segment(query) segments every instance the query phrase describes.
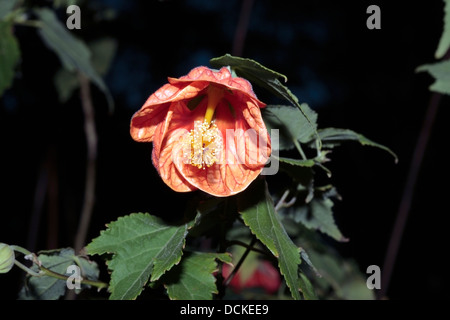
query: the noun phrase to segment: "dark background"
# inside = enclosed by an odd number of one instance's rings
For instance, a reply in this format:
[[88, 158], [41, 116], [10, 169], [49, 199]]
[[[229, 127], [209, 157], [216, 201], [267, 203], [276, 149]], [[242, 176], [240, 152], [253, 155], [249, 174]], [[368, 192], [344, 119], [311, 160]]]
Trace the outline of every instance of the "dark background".
[[[377, 149], [349, 142], [333, 151], [329, 167], [334, 174], [329, 182], [336, 186], [343, 199], [334, 206], [336, 222], [350, 242], [336, 245], [343, 256], [355, 258], [363, 272], [372, 264], [382, 266], [386, 250], [408, 173], [411, 157], [422, 126], [431, 94], [428, 87], [433, 81], [427, 73], [414, 73], [417, 66], [432, 62], [443, 27], [443, 1], [428, 1], [420, 6], [406, 1], [284, 1], [255, 0], [252, 7], [242, 55], [288, 76], [288, 88], [319, 113], [319, 127], [349, 128], [391, 148], [400, 158], [396, 165], [390, 155]], [[151, 144], [138, 144], [129, 137], [129, 120], [149, 95], [165, 83], [167, 76], [179, 77], [198, 65], [208, 65], [209, 59], [232, 52], [242, 1], [211, 1], [207, 0], [171, 1], [92, 0], [82, 4], [82, 29], [70, 31], [87, 41], [113, 36], [118, 44], [116, 55], [105, 80], [115, 100], [115, 112], [110, 116], [103, 93], [92, 85], [99, 141], [95, 208], [88, 239], [95, 237], [106, 223], [126, 214], [141, 211], [169, 217], [183, 209], [189, 194], [174, 194], [159, 178], [151, 162]], [[18, 26], [15, 30], [23, 56], [13, 86], [0, 99], [0, 125], [2, 144], [0, 179], [2, 185], [0, 241], [38, 250], [72, 246], [83, 199], [86, 149], [83, 128], [83, 117], [78, 92], [64, 105], [59, 104], [52, 76], [61, 67], [58, 57], [44, 46], [34, 28]], [[449, 120], [448, 97], [442, 98], [412, 200], [412, 206], [387, 296], [391, 299], [449, 299], [447, 271], [445, 267], [446, 230], [448, 176], [445, 133]], [[42, 191], [41, 172], [48, 172], [48, 192], [44, 194], [40, 220], [36, 241], [30, 240], [30, 221], [35, 205], [36, 192]], [[11, 273], [0, 276], [1, 297], [14, 299], [21, 283], [21, 272], [15, 267]], [[371, 3], [381, 7], [381, 30], [368, 30], [366, 9]], [[110, 20], [102, 19], [101, 12], [111, 8], [116, 15]], [[261, 100], [271, 104], [271, 97], [256, 91]], [[60, 18], [64, 22], [67, 14], [61, 9]], [[40, 5], [48, 5], [49, 1], [36, 1]]]

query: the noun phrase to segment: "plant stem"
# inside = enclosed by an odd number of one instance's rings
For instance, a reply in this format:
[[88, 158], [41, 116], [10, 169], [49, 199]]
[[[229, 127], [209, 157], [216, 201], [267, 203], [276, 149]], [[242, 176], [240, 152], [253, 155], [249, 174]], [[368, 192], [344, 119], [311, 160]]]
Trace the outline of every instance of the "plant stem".
[[293, 142], [296, 148], [300, 154], [303, 160], [307, 160], [307, 158], [302, 148], [301, 147], [301, 146], [297, 139], [296, 141], [294, 138]]
[[230, 240], [232, 241], [228, 241], [227, 244], [228, 248], [230, 246], [237, 245], [241, 246], [245, 248], [248, 248], [253, 251], [261, 254], [267, 256], [268, 254], [266, 251], [253, 247], [241, 241], [237, 240]]
[[248, 246], [246, 250], [238, 262], [235, 267], [227, 278], [224, 282], [224, 287], [227, 287], [233, 278], [237, 273], [239, 269], [250, 252], [255, 244], [257, 240], [256, 237], [253, 237], [251, 242]]
[[428, 142], [441, 98], [441, 94], [437, 93], [433, 93], [428, 106], [422, 128], [415, 147], [411, 161], [406, 183], [400, 203], [397, 216], [388, 246], [383, 266], [381, 278], [381, 288], [378, 293], [378, 298], [380, 299], [384, 298], [387, 292], [394, 267], [404, 229], [405, 228], [411, 206], [415, 187], [418, 175]]
[[242, 6], [236, 30], [234, 37], [232, 52], [233, 56], [242, 56], [243, 50], [244, 45], [251, 13], [254, 0], [243, 0]]
[[[42, 266], [40, 268], [44, 275], [53, 277], [62, 280], [66, 281], [70, 277], [55, 272]], [[100, 289], [108, 287], [108, 284], [104, 283], [105, 282], [91, 280], [87, 279], [81, 279], [79, 283], [94, 286]]]
[[94, 109], [91, 97], [89, 79], [79, 71], [78, 77], [80, 82], [80, 92], [83, 112], [84, 114], [84, 127], [86, 138], [87, 147], [86, 168], [85, 190], [83, 206], [74, 245], [75, 253], [77, 253], [83, 248], [87, 234], [93, 209], [95, 188], [96, 169], [97, 147], [97, 137], [95, 125]]
[[38, 273], [36, 272], [27, 267], [18, 261], [16, 260], [15, 259], [14, 264], [24, 271], [32, 276], [36, 276], [39, 277], [43, 275], [44, 274]]

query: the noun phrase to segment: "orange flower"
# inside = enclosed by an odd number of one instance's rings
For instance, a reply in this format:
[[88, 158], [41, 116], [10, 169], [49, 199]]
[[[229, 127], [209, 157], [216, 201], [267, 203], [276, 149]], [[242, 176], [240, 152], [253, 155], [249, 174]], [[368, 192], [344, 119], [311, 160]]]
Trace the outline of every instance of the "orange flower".
[[153, 142], [152, 160], [154, 165], [164, 182], [175, 191], [186, 192], [198, 189], [215, 196], [229, 196], [242, 191], [260, 174], [270, 155], [271, 150], [270, 141], [260, 110], [266, 105], [258, 100], [247, 80], [231, 76], [229, 69], [224, 67], [217, 72], [206, 67], [197, 67], [190, 71], [188, 75], [178, 78], [168, 78], [169, 82], [151, 95], [139, 111], [135, 113], [131, 120], [130, 131], [132, 138], [139, 142]]

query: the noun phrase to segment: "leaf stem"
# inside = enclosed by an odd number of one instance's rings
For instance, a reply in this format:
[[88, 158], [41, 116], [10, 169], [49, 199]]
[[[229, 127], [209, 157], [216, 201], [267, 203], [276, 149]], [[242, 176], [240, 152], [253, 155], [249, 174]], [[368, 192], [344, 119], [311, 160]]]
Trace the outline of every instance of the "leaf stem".
[[14, 262], [16, 266], [17, 266], [24, 271], [30, 275], [33, 276], [39, 277], [43, 275], [42, 273], [38, 273], [32, 270], [21, 263], [19, 261], [15, 260]]
[[[62, 280], [66, 281], [69, 277], [53, 271], [42, 266], [40, 268], [44, 275], [53, 277]], [[100, 281], [96, 281], [87, 279], [82, 279], [81, 278], [80, 283], [97, 287], [100, 291], [100, 289], [108, 287], [108, 284]]]
[[303, 160], [307, 160], [307, 158], [299, 142], [297, 141], [299, 140], [294, 139], [293, 142], [296, 148], [300, 154]]
[[[237, 240], [232, 240], [227, 242], [227, 246], [230, 247], [228, 246], [238, 245], [251, 250], [255, 252], [259, 253], [263, 255], [269, 256], [269, 253], [265, 251], [251, 246], [241, 241]], [[270, 255], [271, 258], [273, 256], [271, 255]]]
[[[62, 280], [66, 281], [69, 277], [53, 271], [42, 266], [36, 255], [28, 250], [22, 247], [15, 245], [10, 245], [11, 249], [12, 249], [25, 255], [26, 256], [32, 256], [32, 262], [38, 266], [40, 272], [34, 271], [23, 264], [16, 260], [14, 262], [18, 267], [30, 275], [35, 277], [50, 276]], [[79, 283], [97, 287], [99, 290], [103, 288], [107, 288], [109, 284], [99, 281], [92, 280], [86, 279], [82, 279]]]
[[19, 252], [25, 255], [25, 256], [33, 254], [30, 251], [22, 247], [15, 245], [10, 245], [9, 247], [15, 251]]
[[277, 211], [282, 207], [284, 206], [285, 202], [286, 199], [289, 194], [290, 191], [288, 190], [286, 190], [283, 194], [278, 202], [275, 206], [275, 211]]

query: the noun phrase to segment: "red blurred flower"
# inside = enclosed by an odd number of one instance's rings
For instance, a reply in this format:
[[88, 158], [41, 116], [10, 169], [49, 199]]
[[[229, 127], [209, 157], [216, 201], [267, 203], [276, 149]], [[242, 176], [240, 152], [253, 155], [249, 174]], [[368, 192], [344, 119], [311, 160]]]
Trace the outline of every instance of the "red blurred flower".
[[168, 83], [151, 95], [139, 111], [135, 113], [131, 121], [130, 132], [133, 139], [140, 142], [153, 142], [152, 160], [163, 181], [175, 191], [186, 192], [198, 189], [216, 196], [227, 196], [235, 194], [245, 189], [261, 172], [271, 153], [270, 139], [259, 109], [266, 105], [258, 100], [247, 80], [232, 76], [229, 70], [225, 67], [217, 71], [204, 67], [199, 67], [190, 71], [188, 75], [178, 78], [168, 78]]
[[[278, 271], [270, 262], [263, 260], [253, 269], [249, 275], [245, 276], [244, 277], [241, 269], [235, 274], [231, 281], [229, 285], [237, 294], [243, 289], [248, 288], [263, 288], [267, 294], [273, 294], [278, 290], [281, 283], [281, 279], [280, 275]], [[222, 273], [224, 278], [227, 279], [232, 270], [231, 266], [227, 264], [223, 265]]]

